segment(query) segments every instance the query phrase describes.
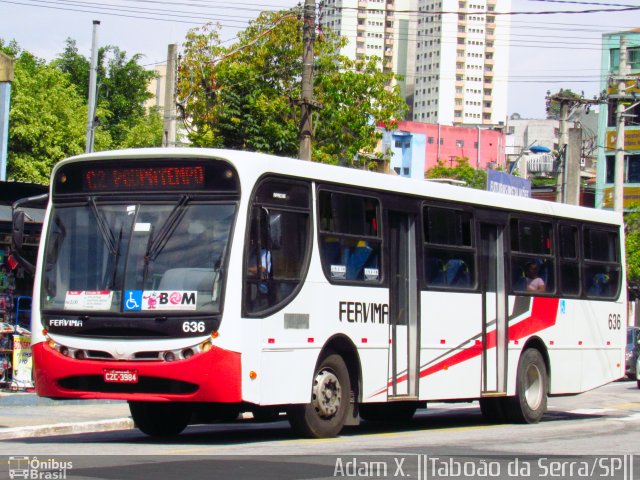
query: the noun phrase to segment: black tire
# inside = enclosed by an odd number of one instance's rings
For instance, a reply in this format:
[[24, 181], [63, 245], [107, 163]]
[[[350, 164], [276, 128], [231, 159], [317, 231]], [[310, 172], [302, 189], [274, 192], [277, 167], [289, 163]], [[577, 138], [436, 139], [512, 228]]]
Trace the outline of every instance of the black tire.
[[541, 353], [537, 349], [529, 348], [522, 353], [518, 364], [516, 384], [516, 393], [515, 397], [509, 399], [507, 405], [507, 412], [510, 420], [517, 423], [538, 423], [541, 419], [546, 411], [547, 407], [547, 398], [549, 387], [547, 368]]
[[368, 421], [397, 422], [406, 422], [412, 419], [417, 409], [416, 403], [412, 402], [392, 402], [388, 403], [377, 403], [359, 404], [359, 413], [361, 418]]
[[485, 420], [490, 423], [504, 423], [507, 419], [506, 408], [507, 410], [506, 399], [505, 397], [484, 397], [479, 400], [481, 412]]
[[347, 368], [341, 356], [336, 354], [330, 354], [321, 361], [314, 374], [312, 383], [311, 402], [305, 405], [293, 405], [287, 410], [288, 420], [296, 433], [302, 436], [310, 438], [327, 438], [336, 436], [343, 429], [349, 409], [350, 399], [350, 380]]
[[192, 414], [188, 404], [172, 402], [145, 402], [129, 401], [129, 408], [136, 427], [146, 434], [152, 436], [172, 436], [177, 435], [183, 431], [188, 425]]
[[640, 390], [640, 379], [638, 380], [637, 381], [637, 386]]

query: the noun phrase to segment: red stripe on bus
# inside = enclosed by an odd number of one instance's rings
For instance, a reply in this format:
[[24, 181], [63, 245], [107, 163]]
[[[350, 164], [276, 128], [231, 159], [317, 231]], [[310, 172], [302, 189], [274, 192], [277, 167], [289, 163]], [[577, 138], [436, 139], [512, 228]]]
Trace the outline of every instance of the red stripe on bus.
[[[521, 339], [555, 325], [559, 303], [559, 298], [551, 298], [539, 297], [534, 299], [530, 316], [515, 324], [509, 326], [509, 340], [513, 341]], [[480, 355], [483, 350], [481, 342], [469, 347], [421, 371], [419, 376], [422, 378], [458, 364], [471, 359]], [[486, 344], [488, 349], [495, 348], [496, 344], [496, 330], [487, 333]], [[393, 382], [389, 382], [386, 388], [375, 393], [372, 397], [382, 394], [393, 385]], [[395, 383], [400, 383], [407, 380], [408, 375], [404, 374], [397, 378]]]

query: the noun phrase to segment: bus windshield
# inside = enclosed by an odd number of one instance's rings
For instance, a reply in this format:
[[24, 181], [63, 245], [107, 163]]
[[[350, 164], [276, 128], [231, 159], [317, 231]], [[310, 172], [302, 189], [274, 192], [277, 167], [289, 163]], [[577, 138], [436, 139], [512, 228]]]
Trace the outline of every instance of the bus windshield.
[[163, 203], [133, 203], [99, 202], [91, 197], [86, 204], [57, 205], [53, 207], [43, 265], [42, 306], [45, 311], [69, 311], [125, 313], [165, 313], [189, 311], [193, 313], [218, 313], [220, 308], [221, 271], [224, 263], [236, 207], [234, 203], [196, 202], [185, 195], [181, 199]]

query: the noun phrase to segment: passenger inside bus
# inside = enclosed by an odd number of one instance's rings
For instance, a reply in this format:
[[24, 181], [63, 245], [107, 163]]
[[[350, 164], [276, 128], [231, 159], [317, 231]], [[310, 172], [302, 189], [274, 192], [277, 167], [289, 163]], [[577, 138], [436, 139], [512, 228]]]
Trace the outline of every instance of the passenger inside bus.
[[528, 262], [525, 266], [525, 273], [526, 289], [529, 291], [545, 291], [545, 283], [539, 274], [539, 263], [531, 261], [533, 262]]

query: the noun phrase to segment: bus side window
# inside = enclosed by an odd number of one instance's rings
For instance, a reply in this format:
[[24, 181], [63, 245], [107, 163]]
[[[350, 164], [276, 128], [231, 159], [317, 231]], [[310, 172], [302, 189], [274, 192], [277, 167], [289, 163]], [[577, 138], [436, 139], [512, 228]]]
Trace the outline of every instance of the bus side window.
[[476, 288], [475, 273], [475, 248], [473, 238], [473, 224], [471, 212], [458, 208], [451, 208], [439, 206], [425, 205], [423, 209], [424, 262], [424, 280], [427, 286], [466, 290]]
[[330, 281], [377, 282], [381, 281], [380, 264], [381, 240], [379, 230], [379, 199], [352, 194], [321, 190], [318, 195], [318, 222], [321, 260], [325, 274]]
[[553, 231], [553, 225], [550, 221], [527, 218], [520, 218], [513, 216], [510, 221], [510, 233], [511, 253], [510, 258], [512, 291], [519, 293], [526, 293], [536, 295], [543, 293], [550, 294], [554, 293], [556, 288], [555, 279], [555, 249]]
[[614, 299], [620, 290], [621, 270], [619, 250], [620, 239], [617, 231], [588, 226], [583, 229], [583, 249], [584, 253], [583, 272], [584, 289], [587, 296], [600, 299]]
[[[256, 314], [272, 310], [290, 300], [301, 283], [310, 246], [308, 201], [308, 185], [300, 182], [269, 179], [262, 182], [257, 190], [249, 220], [249, 232], [245, 255], [244, 305], [247, 314]], [[277, 200], [283, 202], [276, 205]]]

